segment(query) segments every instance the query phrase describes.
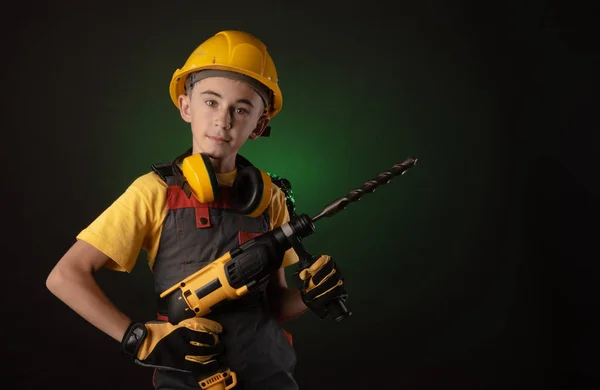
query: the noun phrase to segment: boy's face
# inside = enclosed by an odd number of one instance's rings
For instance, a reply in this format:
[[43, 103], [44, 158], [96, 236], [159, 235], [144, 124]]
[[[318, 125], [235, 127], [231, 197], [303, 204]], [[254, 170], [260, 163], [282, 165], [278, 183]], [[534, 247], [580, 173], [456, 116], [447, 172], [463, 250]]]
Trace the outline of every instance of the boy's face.
[[262, 133], [269, 122], [270, 118], [264, 114], [264, 105], [260, 95], [244, 82], [222, 77], [209, 77], [196, 82], [193, 87], [190, 95], [183, 95], [179, 97], [180, 112], [183, 119], [191, 124], [193, 139], [193, 153], [204, 152], [212, 158], [222, 160], [236, 155], [247, 139], [255, 139]]

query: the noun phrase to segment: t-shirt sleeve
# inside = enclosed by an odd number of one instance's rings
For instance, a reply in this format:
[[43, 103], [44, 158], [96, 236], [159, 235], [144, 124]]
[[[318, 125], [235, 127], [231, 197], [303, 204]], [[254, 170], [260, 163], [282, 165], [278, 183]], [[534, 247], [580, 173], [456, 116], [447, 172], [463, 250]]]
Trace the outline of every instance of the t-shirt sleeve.
[[137, 178], [122, 194], [89, 225], [77, 235], [77, 239], [85, 241], [92, 245], [112, 259], [106, 264], [107, 268], [119, 271], [131, 272], [135, 264], [141, 249], [147, 250], [151, 261], [156, 252], [160, 230], [164, 216], [161, 210], [165, 210], [164, 203], [166, 199], [166, 185], [152, 172]]
[[[269, 207], [270, 225], [271, 230], [284, 224], [290, 220], [290, 216], [286, 204], [285, 194], [283, 192], [280, 188], [273, 184], [272, 200]], [[285, 252], [282, 267], [283, 268], [296, 263], [299, 261], [298, 254], [291, 248]]]

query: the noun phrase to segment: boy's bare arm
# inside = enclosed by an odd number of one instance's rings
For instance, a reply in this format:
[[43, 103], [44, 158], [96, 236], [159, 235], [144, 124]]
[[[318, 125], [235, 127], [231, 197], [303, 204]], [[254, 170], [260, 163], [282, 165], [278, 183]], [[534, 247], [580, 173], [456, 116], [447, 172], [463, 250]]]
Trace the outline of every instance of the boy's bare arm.
[[299, 289], [289, 288], [287, 284], [285, 273], [283, 268], [281, 268], [275, 272], [271, 278], [268, 291], [269, 297], [275, 316], [283, 322], [293, 319], [301, 315], [308, 309], [302, 300]]
[[77, 313], [93, 325], [114, 339], [120, 342], [127, 328], [131, 321], [126, 315], [116, 308], [100, 288], [95, 280], [94, 273], [103, 267], [110, 259], [109, 257], [85, 241], [78, 240], [64, 255], [59, 261], [48, 276], [46, 283], [47, 288], [57, 297]]

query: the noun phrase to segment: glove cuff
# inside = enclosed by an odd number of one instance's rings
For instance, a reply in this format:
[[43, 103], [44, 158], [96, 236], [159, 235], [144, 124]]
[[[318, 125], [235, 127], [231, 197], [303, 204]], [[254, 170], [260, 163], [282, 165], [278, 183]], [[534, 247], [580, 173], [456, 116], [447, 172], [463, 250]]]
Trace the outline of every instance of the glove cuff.
[[142, 323], [132, 322], [128, 327], [121, 342], [121, 352], [133, 359], [137, 359], [137, 353], [143, 340], [148, 332], [146, 326]]

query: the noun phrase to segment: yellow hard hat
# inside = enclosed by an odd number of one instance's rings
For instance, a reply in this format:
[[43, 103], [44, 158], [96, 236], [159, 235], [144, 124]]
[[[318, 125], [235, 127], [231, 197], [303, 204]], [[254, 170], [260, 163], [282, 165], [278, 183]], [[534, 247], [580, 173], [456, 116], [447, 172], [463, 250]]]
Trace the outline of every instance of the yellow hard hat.
[[171, 99], [178, 109], [178, 96], [185, 93], [185, 84], [186, 78], [190, 73], [209, 69], [229, 71], [246, 75], [267, 87], [272, 93], [271, 101], [267, 103], [266, 113], [272, 118], [282, 109], [282, 94], [278, 84], [278, 77], [274, 63], [264, 43], [249, 33], [231, 30], [219, 32], [199, 45], [191, 54], [181, 69], [177, 69], [174, 73], [169, 87]]

